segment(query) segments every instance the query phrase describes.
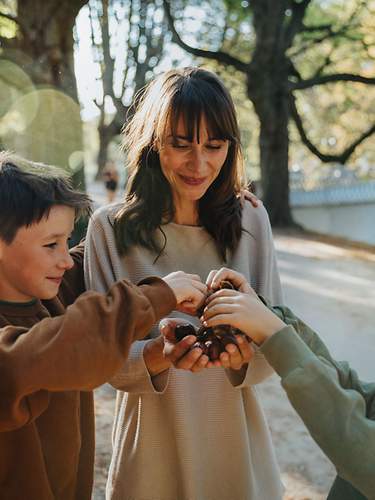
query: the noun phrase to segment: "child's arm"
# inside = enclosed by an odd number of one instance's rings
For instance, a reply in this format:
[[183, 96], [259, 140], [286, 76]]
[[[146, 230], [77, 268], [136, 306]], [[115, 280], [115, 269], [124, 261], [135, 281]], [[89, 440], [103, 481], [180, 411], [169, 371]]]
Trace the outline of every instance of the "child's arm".
[[[208, 326], [225, 322], [241, 329], [261, 346], [261, 351], [281, 378], [281, 382], [293, 406], [301, 417], [315, 440], [337, 468], [339, 475], [349, 481], [365, 495], [373, 494], [375, 490], [375, 477], [373, 473], [373, 466], [375, 459], [375, 384], [365, 384], [360, 382], [355, 372], [345, 363], [339, 363], [332, 359], [329, 352], [316, 333], [284, 307], [268, 308], [259, 300], [254, 292], [244, 293], [222, 290], [212, 296], [204, 313]], [[229, 273], [222, 272], [221, 276], [231, 277]], [[241, 280], [241, 276], [237, 274], [236, 279]]]
[[[198, 302], [196, 293], [188, 279], [169, 275], [164, 282], [159, 278], [149, 278], [142, 281], [138, 287], [126, 281], [121, 281], [112, 286], [106, 295], [95, 292], [87, 292], [82, 295], [60, 316], [44, 319], [29, 329], [8, 325], [0, 329], [0, 431], [12, 430], [26, 424], [43, 412], [48, 405], [49, 399], [48, 391], [90, 390], [109, 380], [123, 364], [132, 342], [147, 334], [154, 323], [172, 311], [176, 306], [176, 295], [180, 303], [185, 300]], [[175, 290], [166, 285], [168, 281]]]
[[223, 289], [216, 292], [207, 299], [207, 305], [204, 311], [203, 320], [204, 325], [210, 327], [224, 324], [228, 324], [242, 331], [258, 345], [262, 344], [268, 338], [276, 332], [286, 326], [284, 322], [270, 311], [259, 299], [253, 290], [249, 287], [249, 292], [242, 292], [235, 290]]

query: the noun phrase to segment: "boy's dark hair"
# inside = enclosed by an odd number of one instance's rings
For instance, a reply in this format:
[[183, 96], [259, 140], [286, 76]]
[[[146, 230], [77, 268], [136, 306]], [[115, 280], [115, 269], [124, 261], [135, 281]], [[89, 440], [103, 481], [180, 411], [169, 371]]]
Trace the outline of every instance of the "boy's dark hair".
[[37, 223], [44, 217], [48, 216], [51, 207], [55, 205], [62, 205], [74, 208], [77, 218], [90, 215], [91, 210], [91, 200], [86, 194], [73, 189], [68, 173], [59, 168], [27, 160], [3, 150], [0, 154], [0, 238], [8, 244], [12, 242], [19, 228]]

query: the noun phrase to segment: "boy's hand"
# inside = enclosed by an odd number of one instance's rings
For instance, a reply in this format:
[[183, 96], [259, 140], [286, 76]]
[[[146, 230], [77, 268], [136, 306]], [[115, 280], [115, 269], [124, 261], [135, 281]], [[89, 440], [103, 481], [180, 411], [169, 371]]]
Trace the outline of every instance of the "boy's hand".
[[207, 294], [207, 286], [203, 283], [198, 275], [188, 274], [182, 271], [177, 271], [169, 274], [162, 279], [170, 286], [176, 297], [177, 305], [177, 310], [189, 314], [195, 314], [197, 309], [204, 301]]
[[262, 343], [269, 337], [284, 327], [286, 324], [275, 315], [261, 302], [252, 290], [252, 294], [243, 293], [233, 290], [223, 289], [214, 293], [208, 298], [206, 307], [203, 314], [203, 324], [206, 326], [211, 326], [227, 324], [239, 329], [247, 335], [258, 344]]
[[207, 278], [206, 283], [208, 289], [215, 290], [219, 288], [220, 283], [224, 280], [230, 281], [234, 287], [238, 290], [243, 293], [247, 293], [256, 295], [255, 293], [248, 283], [245, 277], [240, 273], [235, 271], [224, 267], [219, 270], [212, 270], [209, 274]]
[[185, 321], [177, 319], [165, 318], [159, 323], [159, 328], [164, 338], [164, 347], [163, 351], [164, 357], [172, 363], [175, 368], [187, 370], [195, 373], [214, 365], [209, 360], [208, 356], [203, 354], [201, 348], [195, 348], [190, 350], [191, 346], [196, 342], [197, 338], [193, 335], [188, 335], [178, 342], [176, 340], [174, 331], [176, 326]]

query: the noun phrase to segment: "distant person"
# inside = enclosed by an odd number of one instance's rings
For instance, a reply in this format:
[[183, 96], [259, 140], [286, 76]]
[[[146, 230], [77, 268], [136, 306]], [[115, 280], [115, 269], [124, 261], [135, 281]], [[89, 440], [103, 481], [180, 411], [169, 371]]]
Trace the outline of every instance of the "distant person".
[[[300, 416], [316, 442], [336, 467], [338, 475], [328, 495], [328, 500], [375, 500], [375, 383], [363, 383], [346, 362], [335, 361], [318, 335], [287, 308], [282, 306], [266, 307], [266, 301], [261, 301], [249, 285], [246, 279], [238, 273], [225, 268], [218, 271], [212, 271], [207, 281], [208, 287], [215, 289], [222, 279], [229, 279], [240, 291], [222, 290], [211, 295], [204, 313], [204, 319], [208, 327], [220, 324], [228, 324], [240, 329], [256, 342], [269, 363], [281, 377], [281, 382], [291, 403]], [[164, 333], [169, 334], [175, 323], [164, 323]]]
[[119, 179], [119, 175], [115, 163], [112, 161], [108, 161], [105, 166], [103, 172], [103, 177], [106, 190], [107, 198], [108, 203], [112, 203], [115, 199], [118, 188]]

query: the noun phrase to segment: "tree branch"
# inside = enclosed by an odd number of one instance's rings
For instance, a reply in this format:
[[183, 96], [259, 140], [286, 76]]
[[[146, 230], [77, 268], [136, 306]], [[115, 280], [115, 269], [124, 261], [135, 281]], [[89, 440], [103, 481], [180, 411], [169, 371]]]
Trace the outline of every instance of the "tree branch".
[[322, 31], [326, 32], [322, 34], [317, 38], [304, 38], [308, 40], [295, 51], [290, 53], [289, 56], [293, 58], [306, 51], [312, 47], [326, 40], [336, 38], [342, 38], [356, 41], [349, 34], [350, 30], [356, 26], [356, 20], [361, 10], [365, 6], [365, 2], [362, 2], [356, 6], [346, 22], [342, 24], [339, 28], [335, 30], [332, 28], [332, 24], [325, 24], [314, 26], [307, 26], [302, 23], [302, 33], [312, 33]]
[[338, 33], [331, 30], [329, 30], [324, 34], [319, 37], [312, 39], [311, 39], [307, 42], [301, 45], [298, 49], [293, 52], [290, 52], [289, 55], [292, 59], [298, 56], [302, 53], [303, 54], [311, 48], [320, 43], [328, 39], [337, 37]]
[[355, 150], [362, 142], [375, 133], [375, 123], [371, 126], [340, 154], [335, 155], [322, 153], [309, 139], [304, 128], [302, 120], [296, 105], [294, 96], [290, 95], [290, 100], [289, 98], [291, 116], [296, 126], [303, 144], [316, 156], [324, 163], [335, 162], [342, 164], [345, 164], [349, 158], [354, 152]]
[[0, 16], [12, 21], [19, 25], [20, 25], [20, 22], [18, 18], [17, 17], [10, 14], [8, 14], [0, 12]]
[[302, 25], [302, 30], [305, 32], [328, 31], [331, 30], [332, 25], [331, 23], [329, 24], [325, 24], [313, 26]]
[[226, 65], [230, 65], [234, 67], [238, 70], [242, 72], [248, 72], [249, 63], [245, 63], [225, 52], [219, 51], [212, 51], [195, 48], [188, 45], [182, 40], [179, 34], [178, 34], [174, 25], [174, 19], [171, 13], [170, 4], [170, 0], [163, 0], [163, 3], [170, 30], [171, 30], [172, 34], [172, 40], [176, 43], [182, 48], [186, 51], [196, 56], [209, 59], [213, 59], [217, 61]]
[[371, 85], [375, 85], [375, 77], [365, 77], [361, 75], [346, 73], [339, 73], [335, 74], [331, 74], [318, 76], [296, 82], [290, 83], [290, 90], [300, 90], [305, 89], [324, 84], [343, 81], [357, 82]]
[[303, 26], [303, 20], [307, 9], [309, 4], [310, 4], [311, 0], [304, 0], [298, 3], [294, 1], [291, 6], [292, 10], [292, 16], [285, 30], [285, 36], [284, 34], [285, 42], [285, 49], [289, 48], [292, 44], [295, 36], [298, 32], [300, 32]]
[[102, 75], [104, 95], [109, 95], [114, 98], [113, 86], [114, 70], [114, 61], [110, 53], [110, 42], [108, 10], [109, 10], [109, 5], [108, 0], [102, 0], [102, 14], [99, 18], [100, 25], [101, 29], [102, 47], [104, 70]]
[[130, 45], [130, 35], [132, 27], [131, 20], [133, 9], [133, 0], [130, 0], [128, 6], [129, 11], [128, 12], [128, 17], [127, 19], [128, 27], [126, 43], [127, 48], [126, 55], [126, 61], [124, 71], [122, 77], [122, 88], [120, 100], [122, 104], [124, 98], [127, 87], [126, 85], [128, 73], [130, 65], [131, 54]]
[[13, 15], [0, 12], [0, 17], [2, 17], [12, 21], [17, 24], [21, 31], [24, 36], [28, 38], [28, 34], [26, 29], [22, 22], [18, 19], [18, 17]]

